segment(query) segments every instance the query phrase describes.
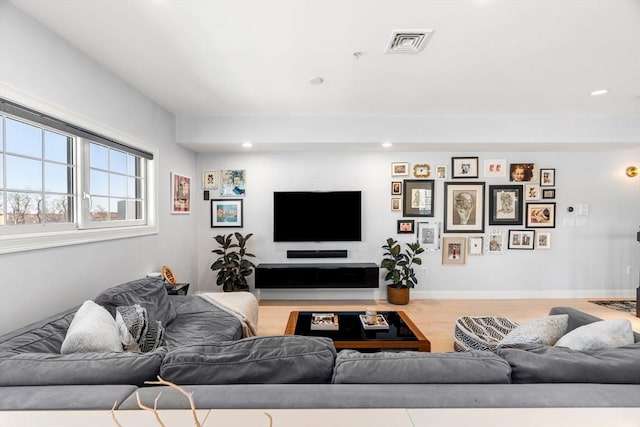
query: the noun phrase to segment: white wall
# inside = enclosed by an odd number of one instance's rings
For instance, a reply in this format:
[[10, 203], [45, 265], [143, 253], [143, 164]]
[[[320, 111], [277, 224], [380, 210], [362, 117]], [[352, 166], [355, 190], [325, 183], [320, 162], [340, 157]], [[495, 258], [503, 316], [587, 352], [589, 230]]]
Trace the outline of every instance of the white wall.
[[175, 121], [173, 116], [152, 102], [6, 2], [0, 2], [0, 39], [4, 40], [3, 58], [0, 64], [0, 96], [18, 94], [80, 117], [158, 148], [157, 169], [160, 231], [158, 235], [28, 252], [0, 255], [0, 287], [3, 293], [0, 303], [0, 334], [93, 298], [102, 290], [115, 284], [142, 277], [151, 271], [158, 271], [163, 264], [171, 265], [180, 280], [195, 281], [196, 262], [195, 251], [196, 215], [169, 215], [169, 173], [173, 171], [189, 174], [193, 173], [197, 158], [193, 152], [175, 144]]
[[[474, 152], [481, 158], [505, 158], [507, 163], [534, 162], [541, 168], [556, 168], [557, 227], [552, 229], [552, 250], [507, 250], [504, 255], [468, 256], [466, 266], [441, 266], [441, 251], [426, 253], [423, 258], [426, 275], [419, 269], [419, 284], [412, 292], [413, 298], [624, 297], [635, 295], [640, 267], [640, 246], [635, 237], [640, 225], [640, 179], [628, 179], [623, 172], [629, 164], [640, 164], [640, 151], [606, 152]], [[346, 260], [318, 260], [318, 262], [373, 262], [379, 264], [383, 252], [380, 248], [388, 236], [401, 241], [410, 241], [406, 235], [396, 235], [396, 220], [402, 218], [401, 213], [390, 212], [390, 162], [429, 163], [433, 169], [438, 165], [450, 165], [451, 157], [462, 154], [449, 152], [365, 153], [344, 152], [340, 153], [246, 153], [235, 154], [199, 154], [197, 170], [224, 169], [246, 169], [247, 177], [243, 233], [254, 233], [249, 246], [259, 262], [314, 262], [314, 260], [286, 260], [286, 249], [347, 249], [349, 256]], [[363, 241], [358, 243], [274, 243], [272, 236], [272, 191], [293, 190], [340, 190], [363, 190]], [[198, 238], [198, 277], [200, 290], [217, 291], [214, 274], [208, 269], [213, 259], [211, 252], [216, 246], [213, 236], [238, 230], [209, 227], [210, 204], [200, 198], [194, 206], [199, 211]], [[368, 298], [385, 295], [377, 291], [270, 291], [260, 290], [261, 298]], [[590, 210], [586, 226], [567, 226], [564, 221], [577, 218], [577, 213], [569, 214], [566, 207], [587, 204]], [[442, 222], [444, 183], [436, 180], [435, 218]], [[509, 184], [508, 178], [481, 179], [488, 184]], [[495, 227], [505, 232], [512, 229], [525, 227]]]

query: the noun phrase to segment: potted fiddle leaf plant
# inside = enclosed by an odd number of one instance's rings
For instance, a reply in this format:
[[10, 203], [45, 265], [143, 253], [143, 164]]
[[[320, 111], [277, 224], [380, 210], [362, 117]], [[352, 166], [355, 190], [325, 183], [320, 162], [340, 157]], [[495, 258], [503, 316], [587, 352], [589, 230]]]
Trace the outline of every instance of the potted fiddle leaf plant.
[[381, 246], [385, 251], [380, 267], [388, 271], [384, 278], [386, 282], [391, 282], [387, 286], [387, 299], [391, 304], [405, 305], [409, 303], [410, 291], [418, 282], [414, 269], [414, 265], [422, 265], [422, 259], [417, 256], [424, 252], [419, 242], [411, 243], [406, 243], [406, 248], [403, 252], [401, 245], [394, 239], [388, 238], [385, 245]]
[[255, 266], [248, 258], [256, 257], [254, 254], [247, 252], [246, 247], [247, 242], [253, 234], [250, 233], [245, 236], [237, 232], [232, 234], [215, 236], [215, 240], [219, 244], [219, 248], [211, 251], [219, 256], [210, 267], [212, 271], [217, 271], [216, 285], [223, 287], [223, 291], [227, 292], [240, 291], [249, 291], [249, 286], [246, 279], [254, 272]]

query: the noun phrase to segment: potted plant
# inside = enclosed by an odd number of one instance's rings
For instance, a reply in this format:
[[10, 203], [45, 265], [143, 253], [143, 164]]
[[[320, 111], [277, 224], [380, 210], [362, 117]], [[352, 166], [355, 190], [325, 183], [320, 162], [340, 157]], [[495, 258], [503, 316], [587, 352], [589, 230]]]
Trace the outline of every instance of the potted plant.
[[418, 242], [412, 243], [406, 243], [407, 249], [403, 252], [399, 243], [392, 238], [388, 238], [385, 245], [381, 246], [385, 251], [380, 267], [388, 271], [384, 279], [391, 282], [387, 287], [387, 298], [389, 302], [393, 304], [404, 305], [409, 303], [409, 290], [418, 283], [413, 266], [422, 264], [422, 260], [417, 256], [425, 251]]
[[249, 287], [247, 281], [247, 277], [251, 275], [255, 269], [255, 265], [246, 258], [253, 257], [256, 255], [246, 252], [246, 243], [252, 235], [251, 233], [245, 236], [237, 232], [233, 234], [215, 236], [216, 241], [220, 246], [219, 248], [211, 251], [219, 256], [210, 267], [212, 271], [218, 271], [216, 280], [216, 284], [223, 287], [223, 291], [227, 292], [238, 291], [248, 291]]

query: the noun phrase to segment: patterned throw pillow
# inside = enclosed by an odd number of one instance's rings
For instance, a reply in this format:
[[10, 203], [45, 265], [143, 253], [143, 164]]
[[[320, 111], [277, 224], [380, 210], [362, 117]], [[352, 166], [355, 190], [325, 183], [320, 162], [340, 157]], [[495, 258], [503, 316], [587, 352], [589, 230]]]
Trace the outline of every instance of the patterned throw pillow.
[[132, 351], [148, 352], [164, 345], [164, 329], [159, 321], [150, 320], [146, 309], [138, 304], [131, 306], [122, 306], [116, 308], [116, 323], [118, 327], [123, 345], [125, 350]]

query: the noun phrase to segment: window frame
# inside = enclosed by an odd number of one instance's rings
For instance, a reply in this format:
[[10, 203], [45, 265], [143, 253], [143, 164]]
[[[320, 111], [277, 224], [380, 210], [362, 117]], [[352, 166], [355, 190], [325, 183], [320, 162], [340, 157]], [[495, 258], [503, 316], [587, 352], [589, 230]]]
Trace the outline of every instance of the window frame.
[[[11, 253], [89, 243], [158, 234], [157, 171], [158, 149], [128, 135], [73, 113], [61, 107], [38, 100], [22, 93], [13, 92], [0, 83], [0, 97], [6, 100], [79, 127], [116, 141], [125, 147], [150, 153], [152, 159], [144, 159], [145, 169], [144, 182], [145, 186], [143, 190], [145, 205], [145, 224], [120, 221], [110, 221], [87, 224], [84, 218], [85, 204], [83, 189], [86, 183], [85, 171], [89, 170], [85, 156], [81, 149], [82, 138], [74, 135], [75, 177], [74, 189], [75, 201], [74, 223], [50, 223], [46, 225], [21, 225], [9, 230], [4, 229], [0, 235], [0, 254]], [[46, 128], [44, 124], [37, 125]]]

